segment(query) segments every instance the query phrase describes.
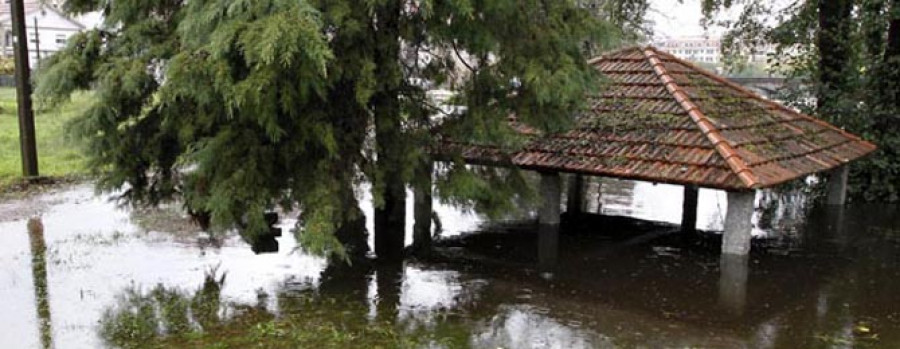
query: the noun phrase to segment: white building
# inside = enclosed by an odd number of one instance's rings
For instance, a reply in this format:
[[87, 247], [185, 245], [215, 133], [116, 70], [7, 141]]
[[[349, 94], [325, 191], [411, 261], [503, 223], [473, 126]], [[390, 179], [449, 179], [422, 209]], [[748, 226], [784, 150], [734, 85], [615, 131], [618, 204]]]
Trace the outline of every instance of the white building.
[[[694, 62], [713, 64], [717, 65], [722, 63], [721, 48], [721, 38], [712, 36], [682, 36], [657, 40], [654, 45], [659, 48], [679, 58]], [[751, 63], [767, 65], [768, 55], [774, 52], [774, 46], [770, 45], [756, 47], [753, 52], [747, 55], [747, 63]]]
[[656, 46], [660, 49], [665, 51], [675, 56], [689, 61], [714, 64], [718, 64], [722, 61], [720, 52], [721, 40], [716, 37], [690, 36], [670, 38], [657, 41]]
[[[29, 40], [28, 45], [31, 67], [36, 68], [41, 60], [46, 58], [65, 47], [70, 37], [85, 28], [81, 23], [67, 16], [59, 10], [49, 1], [44, 5], [40, 5], [38, 0], [25, 0], [26, 29]], [[13, 34], [9, 0], [3, 0], [0, 6], [0, 54], [7, 57], [12, 56], [15, 39]]]

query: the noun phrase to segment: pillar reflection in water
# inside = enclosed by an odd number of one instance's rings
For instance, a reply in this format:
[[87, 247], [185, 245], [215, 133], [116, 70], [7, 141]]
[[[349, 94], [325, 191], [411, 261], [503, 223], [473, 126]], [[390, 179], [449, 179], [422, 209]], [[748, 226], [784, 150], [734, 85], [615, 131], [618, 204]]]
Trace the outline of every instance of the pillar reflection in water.
[[41, 344], [43, 348], [49, 348], [53, 347], [50, 305], [49, 300], [48, 283], [46, 257], [46, 245], [44, 237], [44, 228], [41, 219], [36, 217], [29, 220], [27, 224], [30, 242], [32, 261], [33, 284], [34, 288]]
[[749, 257], [746, 255], [741, 255], [723, 254], [720, 259], [719, 298], [719, 305], [728, 311], [738, 315], [743, 314], [747, 300], [747, 289], [749, 266]]
[[543, 172], [541, 174], [540, 190], [541, 198], [543, 202], [539, 212], [538, 251], [538, 259], [540, 268], [543, 273], [550, 273], [555, 266], [558, 254], [558, 244], [560, 224], [561, 191], [560, 178], [559, 173]]
[[830, 233], [833, 234], [835, 242], [840, 249], [845, 249], [851, 240], [846, 229], [844, 229], [844, 224], [846, 213], [846, 207], [843, 205], [829, 205], [827, 208], [827, 220]]
[[855, 229], [847, 229], [845, 226], [846, 206], [820, 205], [813, 208], [810, 212], [806, 220], [806, 225], [801, 231], [801, 241], [804, 248], [809, 249], [828, 248], [835, 247], [843, 251], [852, 241], [850, 235]]
[[552, 273], [555, 271], [558, 260], [559, 252], [559, 225], [541, 224], [539, 228], [538, 237], [538, 256], [539, 268], [542, 273]]

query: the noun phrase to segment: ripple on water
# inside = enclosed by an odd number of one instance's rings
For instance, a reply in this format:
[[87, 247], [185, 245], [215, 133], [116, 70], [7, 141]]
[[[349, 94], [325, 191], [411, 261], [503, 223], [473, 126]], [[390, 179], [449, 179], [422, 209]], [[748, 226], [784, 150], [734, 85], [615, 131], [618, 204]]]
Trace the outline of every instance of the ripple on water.
[[[126, 338], [124, 344], [211, 328], [246, 331], [256, 337], [283, 340], [314, 319], [322, 326], [338, 324], [386, 342], [418, 337], [417, 345], [437, 347], [579, 348], [628, 346], [671, 347], [803, 347], [850, 342], [862, 346], [889, 346], [900, 342], [896, 292], [900, 287], [899, 215], [896, 207], [849, 207], [840, 211], [814, 209], [797, 220], [796, 209], [772, 208], [756, 220], [762, 236], [782, 236], [756, 245], [757, 250], [747, 261], [720, 261], [709, 242], [685, 242], [677, 236], [662, 233], [647, 241], [631, 239], [634, 234], [654, 233], [653, 224], [631, 231], [609, 231], [613, 225], [583, 225], [576, 231], [565, 231], [560, 240], [561, 253], [550, 278], [542, 278], [536, 255], [536, 232], [528, 222], [483, 224], [476, 216], [439, 205], [438, 212], [450, 237], [479, 229], [482, 233], [449, 239], [433, 261], [410, 261], [400, 265], [357, 265], [351, 268], [328, 267], [325, 260], [302, 253], [291, 233], [281, 236], [279, 253], [257, 255], [235, 234], [217, 236], [196, 231], [174, 205], [155, 211], [131, 211], [94, 194], [88, 185], [78, 185], [32, 198], [0, 204], [0, 212], [23, 211], [26, 204], [42, 213], [46, 250], [35, 259], [23, 217], [0, 219], [0, 299], [3, 303], [0, 321], [3, 347], [36, 347], [48, 336], [58, 348], [92, 348], [112, 343], [109, 338]], [[671, 186], [621, 184], [604, 188], [605, 213], [628, 212], [634, 217], [676, 222], [681, 197], [670, 198]], [[708, 218], [700, 226], [715, 227], [721, 206], [712, 191], [699, 211]], [[33, 273], [34, 260], [43, 260], [47, 274]], [[296, 222], [286, 218], [280, 225], [287, 230]], [[389, 328], [371, 327], [371, 323], [387, 323]], [[44, 301], [50, 312], [36, 311]], [[46, 293], [36, 290], [43, 280]], [[760, 201], [781, 204], [774, 198]], [[791, 228], [778, 226], [787, 220]]]

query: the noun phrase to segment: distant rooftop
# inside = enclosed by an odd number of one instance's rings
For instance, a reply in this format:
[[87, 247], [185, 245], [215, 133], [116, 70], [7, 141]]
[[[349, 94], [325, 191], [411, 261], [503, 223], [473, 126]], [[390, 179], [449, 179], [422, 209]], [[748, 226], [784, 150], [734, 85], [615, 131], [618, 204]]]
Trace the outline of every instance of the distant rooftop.
[[[41, 5], [41, 0], [24, 0], [24, 8], [26, 13], [38, 9]], [[0, 2], [0, 17], [4, 16], [8, 16], [11, 12], [11, 5], [8, 0], [3, 0], [5, 1]], [[54, 3], [53, 1], [46, 1], [47, 5]]]

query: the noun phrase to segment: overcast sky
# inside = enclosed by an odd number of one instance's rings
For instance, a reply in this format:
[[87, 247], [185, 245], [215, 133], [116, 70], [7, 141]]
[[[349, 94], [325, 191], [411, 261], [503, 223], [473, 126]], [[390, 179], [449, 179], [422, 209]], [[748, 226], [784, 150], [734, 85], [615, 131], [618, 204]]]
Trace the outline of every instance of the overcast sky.
[[[684, 0], [680, 2], [676, 0], [650, 0], [651, 6], [649, 17], [655, 23], [654, 30], [655, 39], [684, 36], [720, 35], [724, 32], [724, 28], [718, 27], [711, 27], [708, 32], [703, 29], [699, 22], [702, 17], [701, 8], [701, 0]], [[787, 10], [794, 1], [788, 0], [766, 0], [766, 6], [771, 13], [775, 14]], [[742, 8], [740, 4], [731, 9], [717, 14], [717, 19], [728, 18], [735, 21]], [[769, 25], [775, 25], [776, 16], [770, 16], [764, 20]]]
[[[654, 34], [656, 38], [699, 35], [707, 34], [699, 23], [702, 16], [700, 4], [700, 0], [685, 0], [680, 5], [677, 0], [651, 0], [650, 19], [655, 22]], [[711, 32], [715, 34], [715, 29], [710, 28]]]
[[[678, 0], [650, 0], [651, 4], [651, 9], [649, 15], [650, 19], [655, 23], [654, 33], [655, 37], [659, 39], [668, 37], [691, 36], [703, 35], [707, 34], [699, 23], [702, 16], [701, 13], [700, 0], [684, 0], [680, 4]], [[89, 14], [78, 19], [89, 28], [97, 26], [100, 22], [99, 14]], [[714, 28], [710, 28], [710, 34], [721, 33], [721, 29]]]

